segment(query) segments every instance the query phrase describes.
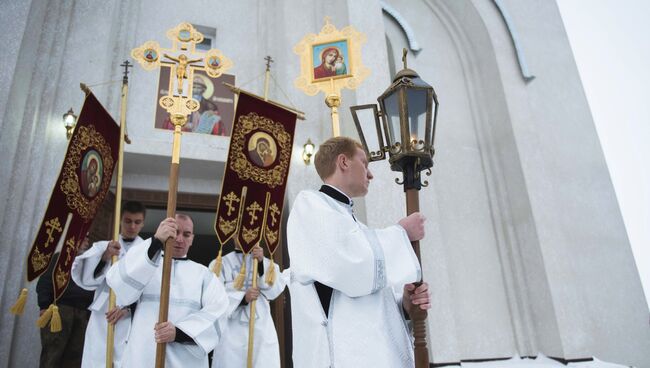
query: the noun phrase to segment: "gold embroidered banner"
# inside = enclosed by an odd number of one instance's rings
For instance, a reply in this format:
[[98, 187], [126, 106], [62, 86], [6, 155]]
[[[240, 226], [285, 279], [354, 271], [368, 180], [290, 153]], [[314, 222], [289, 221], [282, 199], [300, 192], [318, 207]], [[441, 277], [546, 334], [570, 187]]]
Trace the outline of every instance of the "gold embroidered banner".
[[296, 118], [296, 114], [251, 95], [240, 92], [230, 145], [215, 222], [215, 230], [221, 245], [234, 238], [245, 254], [263, 238], [272, 254], [279, 244], [281, 219], [287, 178], [290, 165]]
[[61, 237], [65, 236], [61, 253], [53, 272], [54, 298], [58, 299], [68, 285], [71, 267], [79, 246], [89, 228], [109, 189], [115, 165], [118, 158], [119, 127], [93, 94], [89, 94], [86, 98], [68, 147], [61, 171], [51, 194], [48, 206], [27, 258], [27, 281], [32, 281], [46, 271]]

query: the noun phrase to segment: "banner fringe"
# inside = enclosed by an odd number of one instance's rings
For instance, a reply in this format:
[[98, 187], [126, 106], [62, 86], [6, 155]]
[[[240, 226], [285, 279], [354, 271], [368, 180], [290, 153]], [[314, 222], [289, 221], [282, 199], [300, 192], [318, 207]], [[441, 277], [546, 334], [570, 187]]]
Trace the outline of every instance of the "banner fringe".
[[274, 283], [276, 278], [275, 266], [274, 261], [271, 254], [269, 269], [266, 272], [265, 281], [269, 286], [273, 286]]
[[36, 323], [39, 328], [43, 328], [47, 326], [47, 325], [50, 321], [52, 317], [53, 312], [54, 304], [51, 304], [43, 314], [37, 319]]
[[220, 276], [222, 265], [222, 249], [220, 249], [216, 258], [215, 263], [212, 268], [212, 271], [216, 276], [218, 279]]
[[50, 326], [50, 330], [52, 333], [56, 333], [61, 331], [62, 329], [62, 325], [61, 318], [60, 316], [58, 307], [55, 305], [53, 305], [51, 322]]
[[240, 291], [243, 287], [246, 276], [246, 254], [243, 254], [242, 263], [239, 274], [236, 277], [233, 284], [234, 288]]
[[15, 315], [22, 315], [24, 310], [28, 295], [28, 290], [27, 288], [23, 288], [20, 293], [18, 298], [14, 305], [10, 308], [10, 312]]

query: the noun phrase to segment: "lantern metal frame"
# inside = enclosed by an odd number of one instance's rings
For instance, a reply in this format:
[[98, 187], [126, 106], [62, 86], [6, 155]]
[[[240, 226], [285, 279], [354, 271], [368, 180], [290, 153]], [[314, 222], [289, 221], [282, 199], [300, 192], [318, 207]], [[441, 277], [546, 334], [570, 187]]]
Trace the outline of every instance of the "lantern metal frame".
[[[415, 71], [406, 67], [406, 60], [404, 55], [404, 68], [394, 78], [390, 86], [377, 98], [378, 104], [357, 105], [350, 108], [361, 142], [370, 162], [384, 160], [388, 154], [391, 170], [401, 172], [405, 175], [403, 181], [395, 180], [399, 184], [405, 184], [405, 189], [414, 188], [419, 189], [423, 186], [427, 186], [429, 182], [420, 180], [420, 172], [427, 169], [427, 176], [431, 174], [433, 163], [435, 135], [439, 104], [438, 98], [434, 88], [423, 81]], [[409, 116], [408, 90], [426, 91], [426, 114], [424, 122], [424, 137], [416, 137], [412, 139], [412, 135], [410, 122], [413, 117]], [[358, 113], [359, 111], [371, 109], [375, 120], [375, 128], [379, 147], [369, 147], [365, 134], [374, 134], [370, 132], [364, 132]], [[387, 113], [386, 102], [388, 98], [395, 95], [400, 129], [399, 136], [391, 134], [393, 126]]]

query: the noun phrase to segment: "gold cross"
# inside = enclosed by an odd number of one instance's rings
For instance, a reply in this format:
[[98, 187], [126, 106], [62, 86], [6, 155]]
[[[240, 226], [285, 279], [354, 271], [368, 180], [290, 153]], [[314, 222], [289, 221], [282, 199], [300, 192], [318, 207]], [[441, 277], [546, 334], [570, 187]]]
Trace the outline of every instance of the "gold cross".
[[[163, 64], [171, 68], [168, 95], [160, 98], [159, 103], [170, 115], [173, 124], [183, 126], [187, 121], [187, 115], [199, 109], [199, 102], [192, 98], [193, 76], [195, 70], [201, 70], [215, 79], [232, 67], [233, 63], [219, 49], [211, 49], [205, 52], [196, 51], [196, 45], [204, 40], [204, 36], [189, 23], [184, 22], [167, 31], [167, 36], [173, 43], [171, 48], [167, 49], [163, 48], [155, 41], [148, 41], [131, 51], [131, 56], [138, 61], [145, 70], [152, 70], [159, 67]], [[162, 61], [163, 56], [168, 60]]]
[[74, 237], [71, 237], [66, 243], [66, 259], [65, 264], [69, 264], [72, 260], [72, 255], [71, 253], [74, 246], [75, 248], [75, 245], [76, 241]]
[[271, 217], [271, 226], [274, 226], [277, 220], [276, 219], [275, 215], [281, 214], [280, 213], [277, 204], [273, 203], [269, 208], [269, 212]]
[[48, 237], [45, 243], [45, 248], [49, 247], [49, 246], [53, 241], [53, 233], [55, 230], [60, 233], [62, 230], [58, 217], [56, 217], [49, 220], [44, 224], [47, 228], [46, 232], [48, 236]]
[[240, 202], [240, 200], [234, 192], [230, 192], [224, 199], [228, 208], [227, 215], [228, 216], [232, 215], [231, 214], [235, 209], [232, 205], [233, 202]]
[[263, 210], [261, 206], [255, 201], [250, 205], [246, 208], [249, 212], [249, 214], [251, 217], [250, 225], [253, 225], [258, 218], [258, 217], [255, 212], [261, 211]]

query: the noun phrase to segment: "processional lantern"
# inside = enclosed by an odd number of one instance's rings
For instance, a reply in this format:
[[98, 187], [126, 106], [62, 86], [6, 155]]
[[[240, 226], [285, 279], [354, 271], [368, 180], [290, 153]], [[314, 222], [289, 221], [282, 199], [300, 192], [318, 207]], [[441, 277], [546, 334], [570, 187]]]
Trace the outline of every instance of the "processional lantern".
[[[420, 172], [426, 170], [430, 173], [430, 169], [433, 165], [435, 128], [439, 103], [434, 88], [425, 82], [414, 70], [407, 68], [406, 57], [406, 50], [404, 50], [404, 69], [397, 73], [388, 89], [378, 98], [379, 110], [375, 104], [352, 106], [351, 110], [361, 142], [371, 162], [385, 159], [388, 152], [391, 169], [403, 173], [404, 177], [403, 182], [397, 182], [405, 185], [405, 190], [412, 189], [420, 190], [422, 186], [428, 186], [427, 182], [422, 183], [420, 179]], [[366, 120], [360, 119], [361, 111], [371, 109], [374, 120], [374, 125]]]
[[[405, 187], [407, 216], [419, 210], [419, 190], [424, 186], [428, 186], [428, 181], [421, 181], [421, 172], [425, 170], [430, 176], [433, 163], [435, 130], [439, 103], [433, 87], [423, 81], [414, 70], [407, 68], [406, 56], [407, 50], [403, 49], [403, 59], [404, 68], [395, 75], [392, 83], [384, 93], [378, 97], [379, 108], [374, 104], [352, 106], [351, 110], [360, 139], [370, 162], [384, 160], [388, 154], [391, 170], [403, 173], [403, 180], [396, 179], [397, 183]], [[429, 358], [426, 334], [426, 311], [416, 306], [409, 313], [413, 322], [415, 363], [416, 368], [429, 368]], [[421, 265], [419, 241], [413, 241], [412, 246]], [[368, 117], [369, 112], [373, 115]]]

